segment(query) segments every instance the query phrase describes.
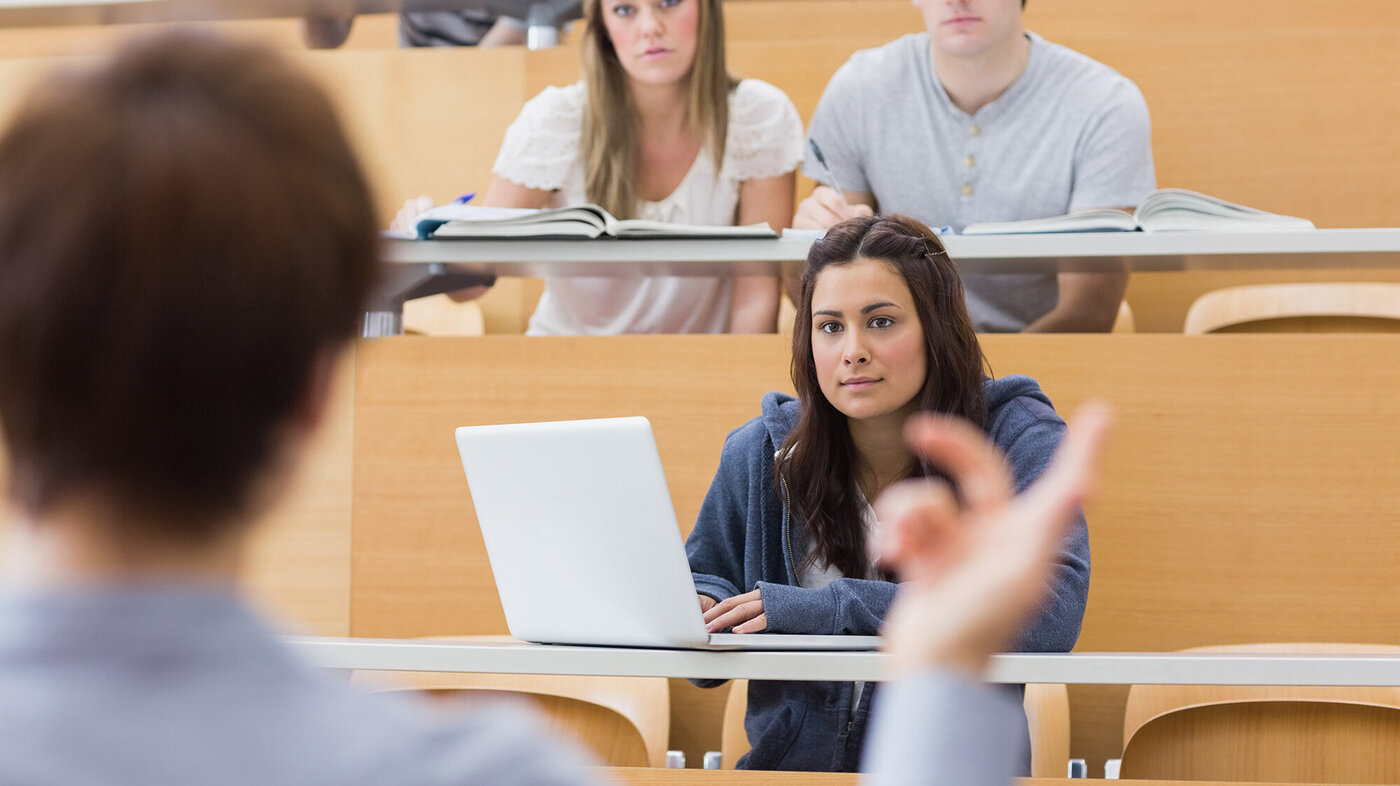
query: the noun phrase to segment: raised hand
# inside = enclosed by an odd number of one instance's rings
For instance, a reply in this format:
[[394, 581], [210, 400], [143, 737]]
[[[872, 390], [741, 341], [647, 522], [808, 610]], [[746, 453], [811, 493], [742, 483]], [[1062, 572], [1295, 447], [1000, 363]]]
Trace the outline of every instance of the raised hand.
[[1070, 432], [1043, 476], [1020, 496], [1015, 495], [1011, 475], [1002, 456], [981, 431], [963, 421], [942, 416], [918, 415], [906, 426], [906, 438], [915, 451], [943, 469], [957, 484], [962, 500], [960, 506], [946, 483], [928, 480], [907, 480], [888, 489], [874, 504], [882, 528], [880, 559], [899, 575], [902, 586], [883, 629], [897, 671], [937, 664], [980, 675], [990, 655], [1006, 646], [1045, 589], [1050, 563], [1076, 511], [1090, 488], [1111, 417], [1105, 405], [1092, 402], [1081, 406], [1070, 423]]

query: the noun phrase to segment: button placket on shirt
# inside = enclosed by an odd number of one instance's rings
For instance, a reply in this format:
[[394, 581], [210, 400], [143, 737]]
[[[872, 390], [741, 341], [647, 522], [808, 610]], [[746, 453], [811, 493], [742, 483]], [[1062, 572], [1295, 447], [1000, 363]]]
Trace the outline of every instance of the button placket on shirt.
[[977, 192], [978, 178], [983, 130], [978, 122], [972, 121], [967, 126], [964, 140], [963, 153], [959, 161], [960, 166], [959, 207], [959, 223], [965, 225], [970, 222], [973, 202]]

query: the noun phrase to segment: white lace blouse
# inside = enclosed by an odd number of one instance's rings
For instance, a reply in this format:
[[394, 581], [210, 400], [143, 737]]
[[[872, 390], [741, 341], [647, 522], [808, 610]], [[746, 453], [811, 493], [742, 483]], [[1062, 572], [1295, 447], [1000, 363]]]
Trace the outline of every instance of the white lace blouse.
[[[727, 331], [731, 308], [732, 278], [650, 277], [638, 276], [548, 278], [543, 296], [530, 321], [528, 334], [719, 333]], [[776, 177], [795, 170], [802, 157], [803, 132], [800, 118], [790, 99], [779, 89], [761, 80], [745, 79], [731, 92], [725, 154], [717, 174], [712, 153], [702, 149], [676, 189], [659, 202], [641, 202], [638, 218], [701, 225], [731, 225], [736, 221], [740, 186], [747, 179]], [[585, 86], [580, 83], [564, 87], [549, 87], [527, 103], [508, 130], [493, 169], [495, 175], [530, 188], [553, 191], [549, 207], [586, 202], [581, 138], [586, 99]]]

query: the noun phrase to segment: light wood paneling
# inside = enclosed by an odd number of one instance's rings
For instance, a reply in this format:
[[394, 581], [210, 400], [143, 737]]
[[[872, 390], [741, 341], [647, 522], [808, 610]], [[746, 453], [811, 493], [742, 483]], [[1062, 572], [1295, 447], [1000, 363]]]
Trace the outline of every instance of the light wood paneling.
[[[1393, 458], [1400, 412], [1399, 336], [1138, 336], [988, 336], [984, 341], [996, 374], [1026, 373], [1038, 378], [1062, 411], [1091, 395], [1107, 396], [1120, 413], [1100, 495], [1088, 510], [1095, 571], [1081, 650], [1168, 650], [1245, 640], [1400, 641], [1400, 598], [1371, 591], [1400, 579], [1400, 510], [1392, 502], [1400, 471]], [[503, 623], [451, 435], [453, 426], [488, 422], [642, 414], [652, 418], [682, 528], [688, 530], [717, 462], [725, 433], [757, 413], [761, 392], [787, 388], [787, 347], [782, 337], [635, 337], [612, 339], [388, 339], [363, 345], [358, 372], [353, 634], [381, 636], [503, 632]], [[1073, 755], [1091, 759], [1095, 768], [1121, 749], [1122, 689], [1073, 687]], [[690, 741], [677, 733], [675, 745], [713, 749], [716, 731]], [[719, 694], [697, 694], [695, 700], [718, 717]]]
[[[651, 419], [681, 524], [688, 531], [714, 471], [726, 432], [757, 414], [762, 392], [790, 387], [786, 379], [787, 347], [773, 336], [747, 342], [709, 336], [634, 336], [600, 340], [487, 336], [476, 339], [393, 338], [362, 344], [357, 379], [353, 630], [357, 636], [408, 636], [505, 632], [452, 434], [457, 426], [509, 421], [644, 415]], [[712, 353], [724, 347], [734, 351], [723, 358]]]
[[485, 332], [489, 334], [523, 334], [542, 294], [544, 286], [544, 278], [500, 278], [488, 292], [477, 300], [482, 310]]
[[[703, 756], [705, 752], [722, 750], [723, 716], [727, 698], [733, 689], [733, 681], [714, 688], [698, 688], [686, 679], [672, 678], [670, 682], [671, 700], [671, 749], [683, 751], [690, 766], [697, 766], [696, 762], [703, 762]], [[733, 767], [731, 762], [725, 766]]]
[[350, 633], [350, 583], [354, 384], [354, 355], [347, 355], [339, 370], [330, 408], [301, 461], [287, 496], [255, 530], [244, 580], [253, 597], [275, 615], [309, 633], [344, 636]]
[[[384, 49], [296, 52], [293, 57], [329, 90], [341, 113], [349, 135], [373, 187], [382, 224], [386, 227], [406, 198], [424, 194], [445, 202], [467, 191], [485, 189], [500, 141], [525, 99], [525, 50], [519, 46], [490, 49], [438, 49], [415, 51]], [[0, 121], [5, 123], [31, 85], [50, 69], [81, 61], [74, 58], [0, 58]]]
[[[350, 635], [351, 495], [354, 391], [353, 386], [353, 355], [347, 355], [338, 371], [329, 409], [297, 466], [283, 498], [252, 531], [243, 573], [244, 585], [257, 605], [295, 630], [313, 634], [343, 636]], [[0, 551], [5, 543], [6, 509], [4, 503], [7, 468], [3, 449], [0, 445]]]
[[[1400, 482], [1400, 468], [1392, 458], [1398, 432], [1387, 424], [1396, 416], [1400, 371], [1388, 359], [1400, 346], [1394, 337], [1215, 336], [1187, 337], [1137, 335], [1097, 352], [1067, 350], [1075, 341], [987, 340], [998, 373], [1025, 372], [1040, 379], [1061, 409], [1097, 391], [1114, 401], [1120, 421], [1109, 450], [1100, 496], [1088, 510], [1094, 564], [1089, 606], [1079, 650], [1173, 650], [1197, 645], [1276, 640], [1400, 642], [1400, 609], [1373, 587], [1393, 585], [1400, 577], [1394, 556], [1400, 549], [1396, 528], [1400, 514], [1389, 497]], [[1121, 750], [1121, 713], [1127, 690], [1110, 686], [1072, 686], [1073, 756], [1089, 759], [1092, 771]]]
[[[104, 51], [130, 36], [147, 34], [165, 27], [159, 24], [125, 24], [127, 25], [0, 28], [0, 58], [22, 58], [85, 55]], [[279, 48], [304, 49], [299, 19], [251, 19], [194, 23], [185, 25], [214, 31], [220, 34], [252, 38]], [[358, 17], [347, 40], [340, 49], [389, 48], [397, 46], [397, 14], [377, 14]]]
[[328, 87], [341, 110], [351, 136], [375, 190], [382, 221], [386, 227], [405, 199], [423, 194], [444, 203], [467, 191], [484, 191], [503, 134], [525, 100], [525, 50], [519, 46], [483, 49], [368, 50], [303, 52], [297, 57]]

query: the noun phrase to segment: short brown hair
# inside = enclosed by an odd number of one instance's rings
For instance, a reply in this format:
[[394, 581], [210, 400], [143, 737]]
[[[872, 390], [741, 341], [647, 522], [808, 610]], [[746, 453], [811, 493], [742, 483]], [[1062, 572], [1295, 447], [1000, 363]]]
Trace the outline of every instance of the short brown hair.
[[180, 524], [169, 536], [208, 539], [224, 522], [249, 512], [253, 486], [274, 456], [286, 427], [303, 409], [316, 364], [354, 334], [377, 265], [376, 219], [368, 187], [327, 95], [270, 49], [179, 31], [131, 43], [101, 64], [54, 75], [33, 92], [0, 142], [0, 422], [11, 459], [10, 497], [27, 513], [42, 513], [69, 495], [92, 492], [152, 521]]

